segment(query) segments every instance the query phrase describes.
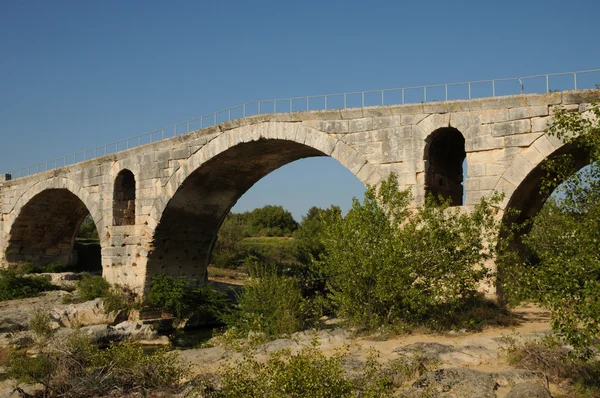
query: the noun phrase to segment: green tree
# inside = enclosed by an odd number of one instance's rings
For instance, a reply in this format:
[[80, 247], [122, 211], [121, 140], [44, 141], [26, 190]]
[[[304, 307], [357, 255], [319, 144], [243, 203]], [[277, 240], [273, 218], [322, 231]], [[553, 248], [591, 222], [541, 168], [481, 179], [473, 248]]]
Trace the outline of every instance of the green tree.
[[340, 213], [333, 212], [327, 217], [323, 234], [324, 251], [318, 264], [327, 279], [331, 299], [341, 315], [356, 324], [371, 327], [399, 323], [425, 323], [437, 328], [450, 326], [478, 295], [478, 286], [490, 275], [484, 263], [493, 257], [494, 247], [485, 243], [493, 241], [498, 231], [498, 222], [493, 219], [497, 211], [492, 207], [500, 198], [484, 199], [468, 214], [461, 213], [460, 209], [450, 207], [446, 201], [439, 205], [430, 197], [425, 206], [413, 211], [409, 208], [411, 197], [409, 191], [399, 191], [396, 175], [392, 174], [378, 188], [368, 187], [363, 203], [354, 198], [352, 208], [344, 219]]
[[314, 259], [319, 259], [320, 256], [324, 249], [321, 236], [324, 226], [324, 219], [334, 213], [341, 214], [341, 209], [337, 206], [332, 206], [327, 209], [323, 209], [313, 206], [307, 212], [295, 233], [294, 236], [298, 241], [296, 256], [301, 263], [308, 264]]
[[574, 346], [579, 354], [585, 356], [591, 354], [590, 348], [595, 344], [600, 333], [600, 241], [600, 127], [600, 107], [594, 106], [585, 115], [578, 112], [558, 111], [548, 134], [556, 136], [569, 145], [578, 148], [586, 153], [591, 164], [585, 172], [575, 173], [578, 165], [575, 158], [568, 154], [547, 161], [544, 166], [547, 173], [542, 185], [543, 193], [548, 194], [563, 181], [558, 194], [551, 198], [537, 216], [520, 228], [527, 232], [520, 238], [527, 249], [527, 255], [522, 258], [514, 251], [506, 254], [503, 263], [503, 288], [507, 293], [510, 302], [515, 305], [526, 300], [531, 300], [550, 310], [553, 330], [558, 336]]
[[248, 217], [247, 231], [250, 236], [289, 236], [297, 229], [298, 225], [289, 211], [280, 206], [266, 205], [267, 206], [253, 210]]
[[217, 240], [212, 255], [212, 263], [221, 268], [225, 268], [236, 267], [245, 256], [241, 247], [241, 243], [243, 239], [246, 228], [244, 215], [233, 213], [229, 213], [226, 217], [219, 230]]

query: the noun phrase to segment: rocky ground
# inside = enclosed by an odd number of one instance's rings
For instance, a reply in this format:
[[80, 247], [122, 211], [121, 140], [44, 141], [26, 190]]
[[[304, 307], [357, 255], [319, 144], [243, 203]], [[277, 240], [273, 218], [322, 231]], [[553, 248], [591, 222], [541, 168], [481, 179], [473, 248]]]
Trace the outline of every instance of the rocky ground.
[[[506, 337], [510, 336], [519, 340], [534, 339], [550, 332], [548, 313], [535, 308], [521, 308], [517, 311], [522, 320], [519, 325], [511, 328], [488, 328], [479, 333], [413, 334], [385, 338], [381, 336], [357, 337], [347, 330], [330, 325], [330, 329], [295, 334], [291, 338], [281, 339], [258, 345], [255, 349], [257, 357], [265, 357], [270, 352], [284, 348], [296, 351], [318, 339], [321, 351], [330, 354], [343, 348], [349, 352], [344, 366], [349, 371], [365, 362], [370, 352], [376, 350], [379, 354], [379, 360], [384, 364], [399, 358], [409, 358], [416, 353], [439, 360], [439, 367], [424, 374], [402, 392], [407, 396], [419, 396], [422, 392], [433, 389], [439, 392], [441, 397], [547, 397], [564, 394], [559, 387], [549, 383], [543, 375], [509, 366], [503, 349], [506, 345]], [[23, 344], [32, 339], [31, 332], [27, 330], [30, 315], [35, 308], [46, 308], [50, 313], [57, 333], [65, 333], [72, 328], [78, 328], [98, 341], [121, 339], [136, 340], [146, 344], [168, 344], [168, 338], [159, 335], [147, 325], [121, 319], [119, 314], [104, 314], [101, 300], [94, 300], [78, 304], [63, 304], [64, 291], [51, 291], [39, 297], [12, 301], [0, 302], [0, 377], [4, 371], [3, 366], [10, 347]], [[178, 351], [181, 361], [190, 364], [194, 375], [216, 373], [220, 367], [242, 356], [235, 350], [222, 345], [206, 348]], [[14, 380], [0, 381], [0, 397], [16, 397]]]

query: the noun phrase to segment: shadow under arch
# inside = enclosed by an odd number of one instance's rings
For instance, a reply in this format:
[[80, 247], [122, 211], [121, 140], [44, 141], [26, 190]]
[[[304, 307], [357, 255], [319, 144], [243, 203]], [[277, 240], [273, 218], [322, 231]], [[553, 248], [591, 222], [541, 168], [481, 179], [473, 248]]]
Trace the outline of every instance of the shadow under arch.
[[[550, 174], [543, 168], [548, 161], [556, 159], [563, 155], [570, 155], [574, 161], [572, 173], [557, 184], [554, 190], [565, 180], [590, 164], [590, 158], [588, 152], [575, 144], [565, 144], [551, 153], [542, 161], [532, 168], [510, 196], [502, 217], [502, 223], [505, 229], [501, 233], [501, 239], [508, 239], [508, 248], [524, 260], [528, 250], [522, 240], [523, 236], [531, 231], [533, 225], [530, 221], [539, 213], [553, 192], [542, 192], [542, 183], [545, 178], [556, 178], [556, 175]], [[502, 302], [506, 302], [506, 293], [502, 287], [503, 272], [502, 264], [497, 264], [497, 278], [496, 291], [498, 299]]]
[[[541, 188], [544, 178], [553, 178], [557, 176], [550, 174], [544, 169], [544, 165], [550, 160], [554, 160], [563, 155], [570, 155], [575, 163], [572, 175], [591, 163], [588, 152], [575, 144], [565, 144], [550, 154], [541, 162], [534, 167], [521, 182], [509, 198], [503, 218], [503, 223], [508, 226], [515, 224], [523, 224], [537, 215], [545, 203], [551, 195], [551, 193], [543, 193]], [[522, 233], [528, 232], [528, 229], [523, 229]], [[559, 185], [564, 181], [558, 181]]]
[[73, 251], [77, 231], [90, 212], [85, 203], [75, 194], [66, 188], [53, 187], [46, 189], [42, 189], [20, 208], [16, 210], [17, 214], [10, 228], [5, 256], [9, 264], [29, 262], [35, 265], [44, 265], [57, 261], [65, 265], [76, 265], [77, 257]]
[[[335, 145], [329, 145], [327, 150], [317, 149], [318, 145], [311, 145], [286, 139], [260, 137], [259, 139], [238, 143], [229, 147], [221, 147], [219, 152], [198, 166], [185, 178], [165, 205], [154, 232], [152, 249], [149, 254], [146, 271], [146, 282], [158, 274], [166, 274], [176, 277], [185, 277], [193, 283], [200, 284], [204, 283], [207, 277], [206, 270], [217, 236], [218, 231], [225, 217], [240, 197], [261, 179], [273, 171], [296, 160], [314, 157], [331, 156]], [[355, 175], [365, 167], [372, 167], [365, 161], [359, 161], [360, 167], [352, 171]]]

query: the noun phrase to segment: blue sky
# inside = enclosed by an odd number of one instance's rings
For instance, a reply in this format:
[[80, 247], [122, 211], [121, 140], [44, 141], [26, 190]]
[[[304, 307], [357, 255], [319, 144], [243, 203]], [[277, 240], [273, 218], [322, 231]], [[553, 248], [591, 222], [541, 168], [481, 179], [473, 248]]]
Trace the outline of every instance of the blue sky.
[[[224, 1], [2, 1], [0, 5], [0, 170], [5, 171], [118, 140], [253, 100], [484, 79], [599, 68], [598, 21], [600, 1], [526, 1], [440, 1], [418, 2], [388, 1]], [[298, 218], [313, 204], [323, 207], [333, 203], [348, 207], [352, 195], [362, 195], [363, 185], [332, 159], [311, 159], [290, 164], [261, 180], [240, 202], [235, 210], [244, 210], [267, 204], [283, 204]]]

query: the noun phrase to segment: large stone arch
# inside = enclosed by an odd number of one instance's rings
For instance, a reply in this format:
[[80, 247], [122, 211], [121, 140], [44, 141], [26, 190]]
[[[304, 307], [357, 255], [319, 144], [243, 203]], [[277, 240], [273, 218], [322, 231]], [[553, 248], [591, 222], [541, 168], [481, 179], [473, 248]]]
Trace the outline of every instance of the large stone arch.
[[[70, 208], [75, 207], [76, 211], [72, 214], [64, 214], [63, 219], [73, 218], [74, 234], [85, 216], [89, 213], [94, 221], [97, 231], [101, 231], [102, 221], [99, 205], [87, 191], [74, 181], [66, 177], [53, 177], [34, 184], [22, 193], [16, 201], [4, 225], [4, 234], [6, 238], [6, 246], [1, 254], [6, 263], [19, 262], [20, 257], [8, 252], [14, 248], [14, 241], [19, 233], [17, 229], [32, 225], [31, 220], [25, 221], [20, 226], [19, 221], [23, 217], [35, 218], [34, 214], [26, 214], [34, 212], [29, 207], [46, 203], [52, 204], [55, 199]], [[64, 255], [57, 254], [57, 260], [64, 260]], [[24, 255], [22, 261], [28, 261]], [[49, 254], [48, 258], [53, 257]]]
[[[149, 253], [146, 271], [146, 280], [157, 273], [166, 273], [202, 282], [206, 276], [205, 271], [221, 221], [243, 193], [264, 176], [283, 165], [302, 158], [317, 156], [331, 156], [352, 172], [363, 183], [377, 184], [381, 179], [379, 172], [366, 158], [353, 148], [336, 138], [335, 134], [327, 134], [299, 123], [279, 122], [266, 122], [244, 126], [222, 133], [210, 141], [187, 159], [168, 181], [152, 207], [147, 226], [149, 235], [153, 237], [153, 248]], [[168, 223], [172, 225], [179, 224], [180, 228], [167, 227]], [[168, 233], [162, 232], [164, 228], [169, 228]]]

